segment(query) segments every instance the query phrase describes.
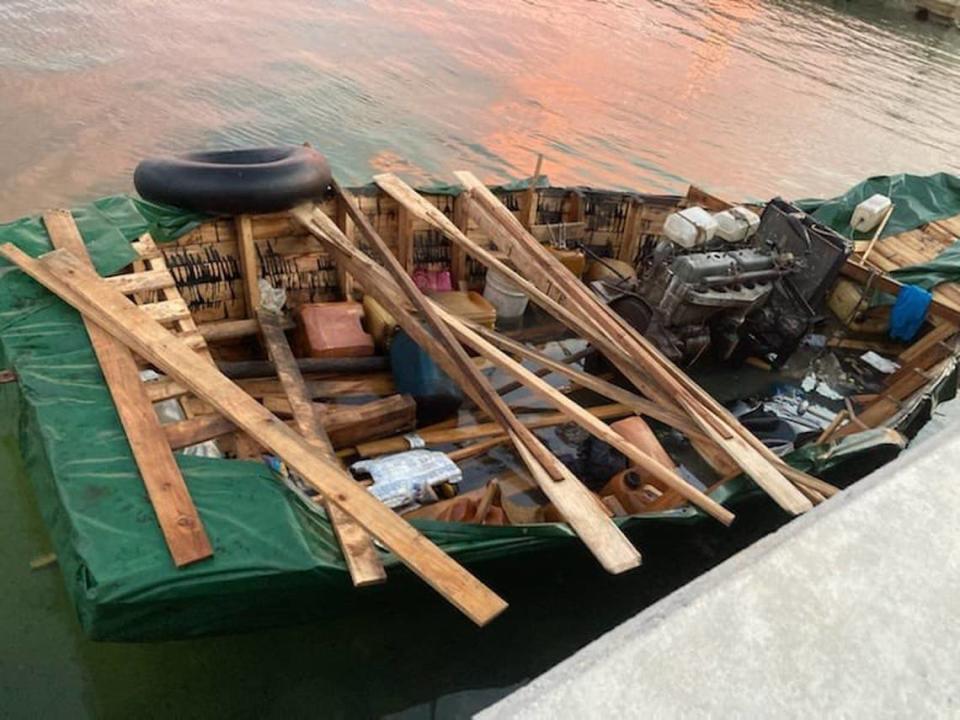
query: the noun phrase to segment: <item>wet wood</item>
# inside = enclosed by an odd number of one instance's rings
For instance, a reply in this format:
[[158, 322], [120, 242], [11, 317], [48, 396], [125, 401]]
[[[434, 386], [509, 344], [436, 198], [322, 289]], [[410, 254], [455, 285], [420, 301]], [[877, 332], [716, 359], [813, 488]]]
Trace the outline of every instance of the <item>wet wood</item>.
[[[296, 426], [302, 436], [331, 462], [339, 464], [330, 438], [315, 412], [311, 397], [287, 340], [280, 316], [262, 309], [257, 310], [257, 319], [261, 327], [263, 341], [270, 357], [277, 369], [278, 376], [291, 406]], [[324, 500], [325, 506], [353, 583], [357, 587], [384, 582], [386, 578], [385, 569], [371, 538], [356, 521], [335, 505]]]
[[[179, 567], [210, 557], [213, 551], [202, 522], [171, 451], [152, 405], [144, 390], [136, 363], [129, 349], [84, 315], [86, 328], [148, 495], [173, 561]], [[59, 210], [45, 213], [44, 223], [54, 247], [69, 250], [81, 265], [86, 265], [90, 274], [94, 272], [84, 243], [69, 211]], [[192, 350], [187, 351], [196, 358]], [[111, 285], [102, 281], [107, 288]]]
[[55, 251], [36, 261], [11, 244], [4, 244], [0, 250], [4, 256], [133, 350], [185, 385], [282, 459], [328, 499], [349, 514], [417, 574], [475, 622], [483, 626], [506, 608], [506, 603], [411, 526], [374, 498], [337, 465], [316, 452], [307, 442], [169, 332], [64, 251]]

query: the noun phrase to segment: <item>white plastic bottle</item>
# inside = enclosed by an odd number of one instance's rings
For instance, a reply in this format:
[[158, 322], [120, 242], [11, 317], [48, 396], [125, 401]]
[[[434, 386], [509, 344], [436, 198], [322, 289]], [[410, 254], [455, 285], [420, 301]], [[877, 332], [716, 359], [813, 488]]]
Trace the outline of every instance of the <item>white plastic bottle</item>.
[[756, 233], [761, 220], [757, 214], [746, 208], [739, 206], [716, 214], [713, 216], [717, 224], [716, 236], [727, 242], [736, 243], [745, 241]]
[[705, 244], [713, 238], [717, 228], [717, 222], [711, 214], [701, 207], [695, 206], [670, 214], [664, 223], [663, 234], [674, 243], [688, 249], [696, 246]]
[[853, 229], [859, 232], [868, 232], [875, 229], [892, 204], [891, 198], [878, 193], [857, 205], [851, 218], [850, 224]]

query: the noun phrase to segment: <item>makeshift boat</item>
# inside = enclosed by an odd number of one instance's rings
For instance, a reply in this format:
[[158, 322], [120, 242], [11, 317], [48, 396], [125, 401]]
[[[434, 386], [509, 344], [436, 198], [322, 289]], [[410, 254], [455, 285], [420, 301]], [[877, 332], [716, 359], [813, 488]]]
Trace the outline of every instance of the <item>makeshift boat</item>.
[[[731, 521], [739, 500], [765, 493], [789, 513], [800, 513], [899, 453], [941, 400], [954, 396], [960, 294], [953, 245], [960, 230], [960, 181], [950, 176], [874, 178], [832, 201], [754, 205], [732, 212], [724, 240], [697, 236], [688, 248], [664, 237], [668, 217], [699, 207], [711, 220], [733, 206], [696, 188], [678, 196], [548, 186], [538, 171], [531, 182], [485, 189], [466, 173], [456, 186], [412, 190], [390, 175], [365, 188], [329, 192], [322, 173], [290, 182], [324, 185], [296, 209], [215, 217], [202, 211], [224, 199], [215, 192], [190, 210], [121, 195], [0, 227], [6, 255], [34, 278], [6, 267], [0, 279], [0, 329], [7, 431], [16, 434], [81, 625], [92, 638], [115, 640], [167, 639], [240, 630], [333, 615], [367, 592], [379, 598], [405, 576], [392, 570], [406, 564], [479, 623], [493, 618], [503, 605], [462, 567], [584, 543], [608, 571], [621, 572], [640, 563], [626, 536], [665, 524]], [[885, 337], [892, 308], [872, 296], [901, 293], [901, 282], [935, 290], [914, 320], [916, 339], [898, 344]], [[847, 225], [856, 206], [878, 192], [893, 200], [881, 227], [859, 239]], [[519, 318], [494, 320], [491, 305], [515, 313], [517, 294], [534, 301]], [[382, 588], [352, 588], [383, 580], [385, 567], [393, 579]], [[449, 350], [448, 341], [470, 348], [470, 356]], [[721, 408], [691, 377], [728, 405]], [[180, 204], [204, 195], [199, 185]], [[501, 277], [488, 284], [487, 266]]]

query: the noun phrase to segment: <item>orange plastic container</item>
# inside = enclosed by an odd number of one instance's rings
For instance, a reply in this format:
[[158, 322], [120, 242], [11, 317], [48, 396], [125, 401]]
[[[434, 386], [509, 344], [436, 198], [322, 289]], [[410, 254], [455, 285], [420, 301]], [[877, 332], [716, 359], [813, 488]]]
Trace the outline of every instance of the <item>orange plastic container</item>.
[[364, 331], [361, 322], [363, 315], [363, 308], [358, 302], [344, 302], [305, 304], [299, 307], [296, 314], [297, 322], [297, 343], [301, 357], [319, 358], [368, 356], [374, 354], [374, 342], [372, 337]]

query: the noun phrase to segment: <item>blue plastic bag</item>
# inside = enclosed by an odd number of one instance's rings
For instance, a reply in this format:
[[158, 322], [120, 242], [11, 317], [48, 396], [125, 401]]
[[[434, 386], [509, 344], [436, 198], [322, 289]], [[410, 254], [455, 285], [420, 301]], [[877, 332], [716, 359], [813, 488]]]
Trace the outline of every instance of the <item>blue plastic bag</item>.
[[915, 285], [905, 285], [901, 288], [890, 314], [889, 335], [892, 339], [904, 342], [910, 342], [918, 332], [926, 317], [928, 309], [932, 300], [932, 294], [928, 291]]

